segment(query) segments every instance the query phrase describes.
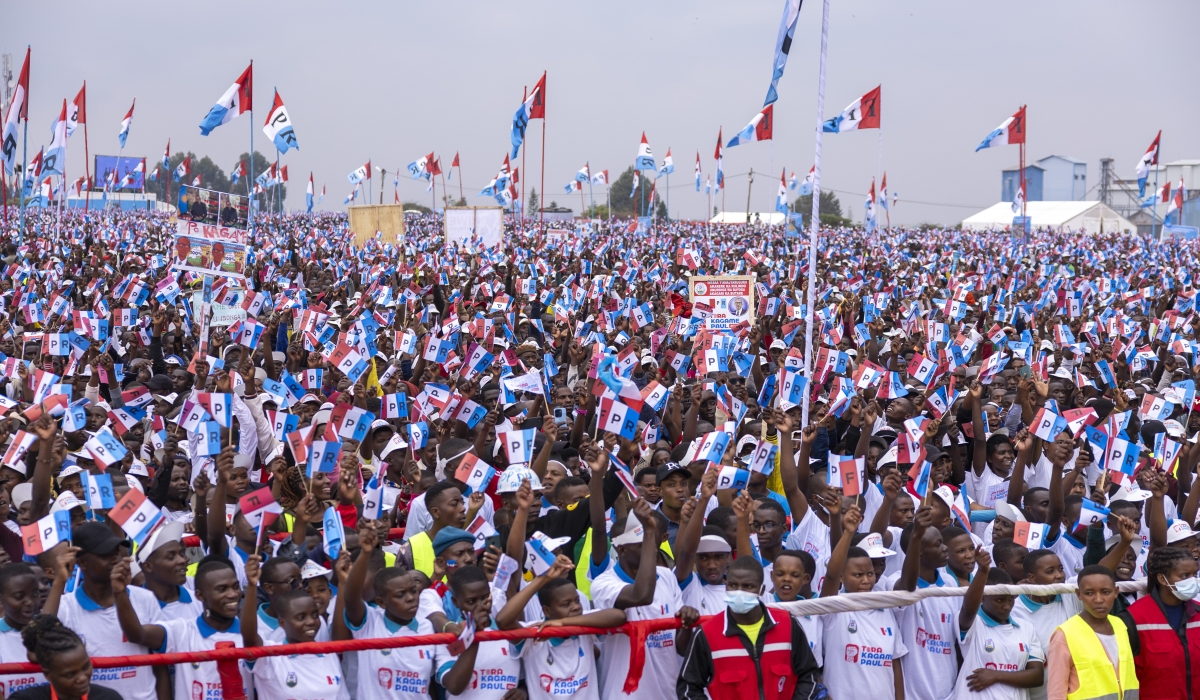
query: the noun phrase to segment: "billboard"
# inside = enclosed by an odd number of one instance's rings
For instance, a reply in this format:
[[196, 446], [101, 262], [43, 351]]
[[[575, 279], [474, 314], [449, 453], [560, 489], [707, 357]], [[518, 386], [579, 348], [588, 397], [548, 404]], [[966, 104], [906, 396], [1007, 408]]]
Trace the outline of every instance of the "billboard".
[[690, 292], [689, 299], [693, 304], [693, 316], [700, 316], [696, 308], [701, 305], [707, 314], [704, 318], [705, 327], [710, 330], [728, 331], [731, 327], [742, 322], [753, 323], [755, 315], [754, 294], [754, 276], [747, 276], [725, 275], [727, 276], [694, 276], [690, 278]]
[[[99, 189], [103, 187], [111, 173], [116, 170], [114, 183], [119, 184], [126, 175], [136, 169], [138, 165], [145, 162], [145, 157], [123, 157], [98, 155], [94, 157], [93, 181]], [[145, 184], [145, 167], [142, 172], [136, 174], [133, 179], [133, 183], [122, 189], [128, 191], [143, 191]]]
[[244, 275], [249, 242], [248, 225], [249, 197], [196, 187], [180, 186], [175, 237], [171, 263], [175, 270], [187, 270], [212, 275], [239, 277]]
[[504, 211], [502, 207], [489, 207], [447, 207], [444, 211], [444, 228], [447, 243], [462, 242], [468, 241], [474, 236], [488, 249], [502, 244], [504, 227]]

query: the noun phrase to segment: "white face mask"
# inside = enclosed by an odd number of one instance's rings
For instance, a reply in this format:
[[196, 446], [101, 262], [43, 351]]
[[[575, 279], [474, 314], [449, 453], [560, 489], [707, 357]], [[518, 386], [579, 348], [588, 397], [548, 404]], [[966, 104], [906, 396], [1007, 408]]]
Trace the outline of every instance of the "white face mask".
[[758, 597], [751, 593], [743, 591], [728, 591], [725, 595], [725, 602], [731, 611], [738, 614], [743, 614], [749, 612], [758, 606], [760, 601]]
[[1168, 585], [1173, 594], [1182, 601], [1190, 601], [1200, 595], [1200, 579], [1195, 576], [1178, 581], [1173, 585]]

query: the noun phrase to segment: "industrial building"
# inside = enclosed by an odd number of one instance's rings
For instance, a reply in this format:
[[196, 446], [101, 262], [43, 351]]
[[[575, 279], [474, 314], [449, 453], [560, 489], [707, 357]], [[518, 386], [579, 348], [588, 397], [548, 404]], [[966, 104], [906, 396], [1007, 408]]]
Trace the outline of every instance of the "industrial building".
[[[1065, 156], [1051, 155], [1027, 165], [1025, 169], [1026, 185], [1026, 201], [1083, 201], [1087, 194], [1087, 165], [1085, 161]], [[1001, 200], [1010, 202], [1014, 199], [1019, 185], [1020, 173], [1019, 165], [1002, 171], [1002, 185]]]

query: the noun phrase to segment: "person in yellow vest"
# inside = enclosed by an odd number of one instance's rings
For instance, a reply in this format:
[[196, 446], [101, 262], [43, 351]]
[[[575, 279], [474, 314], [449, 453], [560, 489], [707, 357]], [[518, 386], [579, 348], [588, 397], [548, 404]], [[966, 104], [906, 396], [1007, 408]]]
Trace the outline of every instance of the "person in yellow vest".
[[433, 540], [443, 528], [464, 528], [467, 513], [461, 491], [455, 484], [449, 481], [441, 481], [427, 490], [425, 495], [426, 505], [433, 522], [427, 530], [415, 534], [402, 545], [397, 559], [402, 562], [410, 570], [420, 571], [432, 580], [434, 573], [435, 556]]
[[1077, 595], [1084, 610], [1059, 626], [1051, 636], [1048, 652], [1046, 691], [1048, 700], [1090, 700], [1094, 699], [1135, 700], [1139, 697], [1139, 685], [1126, 625], [1121, 619], [1110, 614], [1118, 592], [1115, 576], [1107, 567], [1091, 564], [1079, 573]]

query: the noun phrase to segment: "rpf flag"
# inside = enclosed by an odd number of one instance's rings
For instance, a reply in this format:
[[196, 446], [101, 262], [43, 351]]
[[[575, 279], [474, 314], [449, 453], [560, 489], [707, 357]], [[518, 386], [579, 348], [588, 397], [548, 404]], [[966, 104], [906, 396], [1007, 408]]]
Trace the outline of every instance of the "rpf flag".
[[21, 527], [21, 536], [25, 554], [31, 556], [35, 556], [52, 548], [61, 542], [69, 542], [71, 537], [71, 523], [69, 510], [62, 510], [44, 517], [32, 524]]
[[827, 475], [827, 483], [832, 488], [841, 488], [843, 496], [856, 496], [862, 493], [862, 481], [865, 468], [865, 458], [830, 454], [829, 459], [829, 469]]
[[68, 129], [66, 100], [64, 99], [61, 113], [52, 125], [52, 140], [43, 157], [42, 166], [42, 176], [55, 175], [63, 176], [66, 159], [67, 129]]
[[78, 126], [86, 124], [86, 82], [85, 80], [83, 86], [75, 98], [68, 112], [67, 127], [67, 133], [68, 137], [72, 136], [75, 130]]
[[5, 173], [12, 176], [17, 150], [17, 138], [19, 121], [28, 118], [28, 101], [30, 50], [28, 47], [26, 55], [16, 86], [13, 90], [5, 117], [3, 132], [0, 136], [0, 155]]
[[1014, 200], [1011, 206], [1012, 213], [1020, 215], [1025, 206], [1025, 182], [1019, 182], [1015, 193]]
[[656, 166], [649, 144], [643, 131], [634, 166], [634, 171], [656, 171]]
[[[136, 543], [142, 543], [164, 519], [162, 511], [140, 491], [131, 488], [126, 493], [107, 514], [107, 517], [116, 522], [129, 537]], [[269, 488], [265, 489], [269, 494]]]
[[876, 226], [875, 199], [875, 183], [872, 179], [872, 184], [864, 204], [864, 227], [867, 232], [871, 232], [875, 230]]
[[348, 174], [348, 181], [353, 184], [357, 184], [371, 177], [371, 162], [370, 161]]
[[93, 476], [86, 471], [80, 474], [85, 490], [87, 507], [91, 510], [107, 510], [116, 506], [116, 498], [111, 475], [106, 473]]
[[975, 150], [976, 152], [982, 149], [1004, 145], [1025, 144], [1026, 116], [1026, 107], [1022, 106], [1016, 113], [1008, 118], [998, 127], [988, 134]]
[[384, 470], [378, 470], [367, 484], [363, 496], [363, 509], [361, 517], [371, 520], [378, 520], [382, 519], [384, 510], [384, 484], [380, 477], [380, 473]]
[[729, 489], [736, 490], [745, 489], [748, 484], [751, 472], [734, 466], [722, 466], [718, 474], [717, 481], [717, 490], [724, 490]]
[[608, 170], [603, 170], [595, 174], [592, 178], [592, 185], [600, 185], [604, 186], [608, 185]]
[[695, 168], [694, 170], [695, 174], [695, 184], [696, 192], [700, 192], [701, 166], [700, 153], [697, 151], [696, 155]]
[[811, 167], [804, 180], [799, 186], [797, 193], [801, 196], [810, 196], [812, 195], [815, 182], [815, 165]]
[[306, 209], [308, 213], [311, 213], [314, 205], [314, 185], [312, 173], [310, 171], [310, 177], [307, 185], [306, 194]]
[[746, 127], [732, 138], [725, 146], [732, 147], [745, 143], [772, 139], [773, 127], [773, 104], [769, 104], [754, 116]]
[[423, 156], [407, 165], [406, 168], [414, 180], [423, 178], [429, 180], [431, 176], [429, 169], [431, 155]]
[[249, 525], [258, 532], [261, 539], [261, 531], [270, 525], [283, 511], [282, 507], [276, 502], [269, 487], [264, 487], [248, 493], [239, 498], [238, 503], [240, 511]]
[[1161, 134], [1160, 130], [1147, 151], [1142, 157], [1137, 165], [1135, 170], [1139, 191], [1139, 197], [1145, 197], [1145, 186], [1151, 166], [1157, 166], [1159, 163], [1159, 153]]
[[789, 205], [787, 200], [788, 194], [786, 179], [786, 168], [781, 174], [781, 179], [777, 195], [775, 211], [786, 214], [789, 210]]
[[291, 148], [298, 148], [298, 144], [289, 115], [277, 90], [275, 90], [273, 104], [263, 128], [264, 133], [281, 153], [285, 153]]
[[200, 124], [201, 134], [206, 136], [216, 127], [224, 124], [246, 112], [252, 110], [252, 63], [239, 77], [231, 87], [220, 97]]
[[514, 114], [510, 136], [512, 148], [510, 156], [514, 160], [519, 154], [520, 148], [524, 140], [533, 105], [540, 92], [540, 88], [536, 86], [530, 95], [523, 101]]
[[777, 85], [784, 72], [803, 0], [785, 0], [783, 14], [777, 37], [772, 66], [772, 76], [764, 104], [769, 105], [778, 100]]
[[1014, 524], [1014, 530], [1013, 539], [1014, 543], [1026, 547], [1030, 552], [1042, 548], [1049, 529], [1049, 524], [1022, 521]]
[[325, 511], [323, 517], [323, 550], [331, 561], [336, 560], [342, 548], [345, 539], [345, 535], [342, 521], [339, 512], [331, 505]]
[[666, 176], [674, 172], [675, 169], [673, 163], [670, 148], [668, 150], [664, 158], [663, 162], [658, 171], [658, 176]]
[[118, 136], [119, 138], [121, 148], [124, 149], [136, 103], [136, 98], [134, 101], [125, 117], [123, 118]]
[[577, 173], [574, 180], [581, 183], [587, 183], [591, 180], [589, 164], [585, 162], [585, 164]]
[[880, 128], [881, 96], [881, 85], [863, 95], [849, 105], [837, 116], [825, 122], [822, 126], [822, 131], [829, 133], [838, 133], [855, 130], [874, 128]]
[[1079, 518], [1072, 529], [1073, 531], [1081, 527], [1088, 527], [1097, 522], [1102, 522], [1106, 520], [1110, 513], [1109, 509], [1088, 499], [1082, 499]]
[[890, 208], [887, 201], [888, 197], [886, 173], [885, 171], [882, 175], [881, 185], [879, 195], [879, 205], [886, 211]]

